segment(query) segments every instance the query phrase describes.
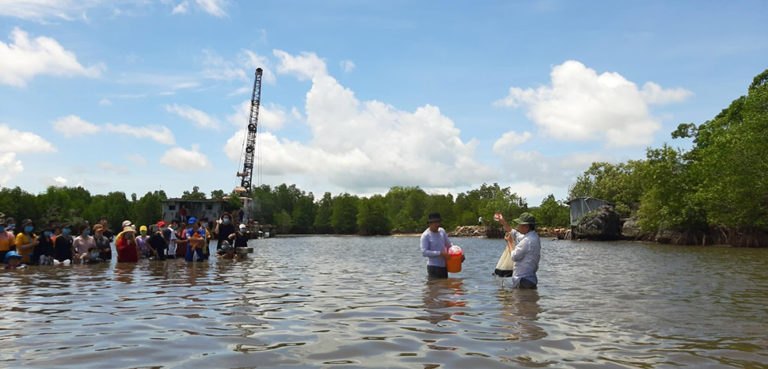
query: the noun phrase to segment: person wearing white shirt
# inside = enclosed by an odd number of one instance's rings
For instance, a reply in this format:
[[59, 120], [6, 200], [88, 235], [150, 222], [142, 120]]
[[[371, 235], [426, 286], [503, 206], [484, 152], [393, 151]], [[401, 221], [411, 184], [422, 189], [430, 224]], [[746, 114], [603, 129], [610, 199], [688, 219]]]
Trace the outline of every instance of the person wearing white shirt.
[[505, 236], [505, 240], [510, 250], [510, 254], [515, 266], [512, 277], [513, 283], [513, 288], [532, 289], [536, 289], [538, 282], [536, 273], [540, 259], [541, 247], [540, 240], [535, 230], [535, 217], [527, 212], [523, 212], [518, 218], [513, 220], [517, 225], [516, 229], [512, 229], [510, 225], [500, 216], [498, 220], [507, 232]]

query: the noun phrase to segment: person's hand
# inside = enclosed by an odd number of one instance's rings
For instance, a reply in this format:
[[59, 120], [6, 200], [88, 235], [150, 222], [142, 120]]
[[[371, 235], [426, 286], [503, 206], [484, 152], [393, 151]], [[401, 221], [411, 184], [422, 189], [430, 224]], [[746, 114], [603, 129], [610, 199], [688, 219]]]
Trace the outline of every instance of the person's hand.
[[447, 251], [444, 250], [440, 252], [440, 255], [446, 260], [450, 259], [449, 258], [449, 253], [448, 255]]
[[505, 232], [505, 236], [504, 239], [508, 241], [511, 241], [512, 239], [512, 234], [511, 232], [507, 232], [506, 234]]

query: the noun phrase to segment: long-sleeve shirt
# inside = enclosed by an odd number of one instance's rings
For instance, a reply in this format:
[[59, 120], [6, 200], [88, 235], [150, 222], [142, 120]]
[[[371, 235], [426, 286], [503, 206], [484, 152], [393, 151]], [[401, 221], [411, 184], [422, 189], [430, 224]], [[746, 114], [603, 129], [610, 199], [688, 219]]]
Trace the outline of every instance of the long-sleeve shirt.
[[427, 265], [434, 266], [444, 267], [446, 266], [444, 258], [441, 255], [441, 251], [447, 251], [447, 249], [451, 247], [451, 243], [444, 229], [440, 227], [437, 232], [433, 232], [429, 229], [427, 229], [422, 233], [420, 241], [421, 245], [422, 255], [428, 258]]
[[514, 239], [515, 247], [511, 254], [511, 257], [515, 263], [512, 279], [515, 288], [523, 278], [537, 284], [538, 283], [536, 275], [540, 258], [541, 245], [539, 237], [534, 230], [524, 234], [514, 230], [512, 232]]

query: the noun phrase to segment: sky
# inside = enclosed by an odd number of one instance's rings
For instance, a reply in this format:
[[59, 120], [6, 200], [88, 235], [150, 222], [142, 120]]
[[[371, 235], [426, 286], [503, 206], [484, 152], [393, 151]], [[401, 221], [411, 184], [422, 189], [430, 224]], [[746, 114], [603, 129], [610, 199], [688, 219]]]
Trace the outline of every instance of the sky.
[[392, 186], [419, 186], [429, 193], [459, 193], [491, 183], [509, 187], [534, 207], [550, 194], [563, 201], [575, 179], [597, 160], [614, 163], [645, 157], [646, 148], [667, 144], [685, 149], [692, 143], [669, 137], [679, 123], [703, 123], [745, 92], [753, 77], [768, 67], [768, 4], [764, 1], [397, 1], [389, 1], [79, 0], [0, 0], [0, 185], [38, 193], [50, 186], [82, 186], [95, 195], [118, 191], [139, 194], [161, 189], [174, 198], [195, 186], [207, 193], [218, 188], [228, 192], [238, 185], [255, 68], [264, 69], [254, 184], [291, 184], [320, 198], [324, 192], [364, 195], [385, 194]]

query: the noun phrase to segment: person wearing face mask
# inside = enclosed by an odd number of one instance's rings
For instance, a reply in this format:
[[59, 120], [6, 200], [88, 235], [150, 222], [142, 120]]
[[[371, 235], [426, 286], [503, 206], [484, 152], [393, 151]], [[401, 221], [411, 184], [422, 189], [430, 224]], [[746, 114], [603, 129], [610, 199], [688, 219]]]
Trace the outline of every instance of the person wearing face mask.
[[17, 233], [15, 228], [16, 224], [15, 219], [11, 217], [9, 217], [5, 220], [7, 221], [6, 231], [7, 231], [11, 232], [14, 236], [15, 237]]
[[220, 221], [217, 222], [214, 232], [217, 238], [217, 242], [216, 247], [217, 251], [220, 250], [222, 245], [225, 240], [229, 239], [231, 235], [236, 233], [235, 227], [232, 221], [232, 216], [226, 212], [222, 214]]
[[38, 238], [39, 244], [35, 248], [33, 255], [33, 263], [37, 263], [39, 265], [53, 265], [53, 250], [54, 250], [52, 237], [53, 233], [52, 228], [47, 228], [42, 232]]
[[73, 239], [71, 235], [71, 227], [67, 224], [63, 224], [61, 227], [63, 232], [55, 238], [54, 245], [54, 258], [53, 265], [70, 265], [74, 254]]
[[74, 239], [73, 243], [74, 251], [75, 251], [74, 258], [75, 261], [81, 260], [82, 257], [89, 254], [88, 250], [95, 246], [95, 241], [90, 232], [91, 229], [89, 225], [82, 225], [79, 230], [80, 230], [80, 235]]
[[11, 250], [15, 249], [15, 237], [12, 232], [7, 230], [7, 222], [4, 218], [0, 218], [0, 260], [5, 260], [5, 254]]
[[141, 254], [141, 258], [148, 258], [152, 256], [157, 256], [157, 252], [154, 248], [150, 246], [148, 241], [150, 237], [148, 234], [148, 230], [147, 226], [143, 225], [139, 228], [140, 235], [136, 238]]
[[22, 231], [16, 237], [16, 250], [22, 257], [21, 262], [25, 264], [31, 264], [32, 260], [31, 256], [34, 252], [34, 248], [38, 245], [37, 235], [33, 233], [34, 229], [34, 225], [31, 219], [25, 219], [22, 223]]
[[93, 225], [94, 241], [100, 259], [104, 261], [111, 261], [112, 257], [112, 251], [109, 238], [107, 237], [106, 232], [104, 226], [100, 224]]
[[91, 247], [81, 258], [83, 264], [95, 264], [103, 262], [103, 260], [101, 259], [99, 251], [97, 247]]

